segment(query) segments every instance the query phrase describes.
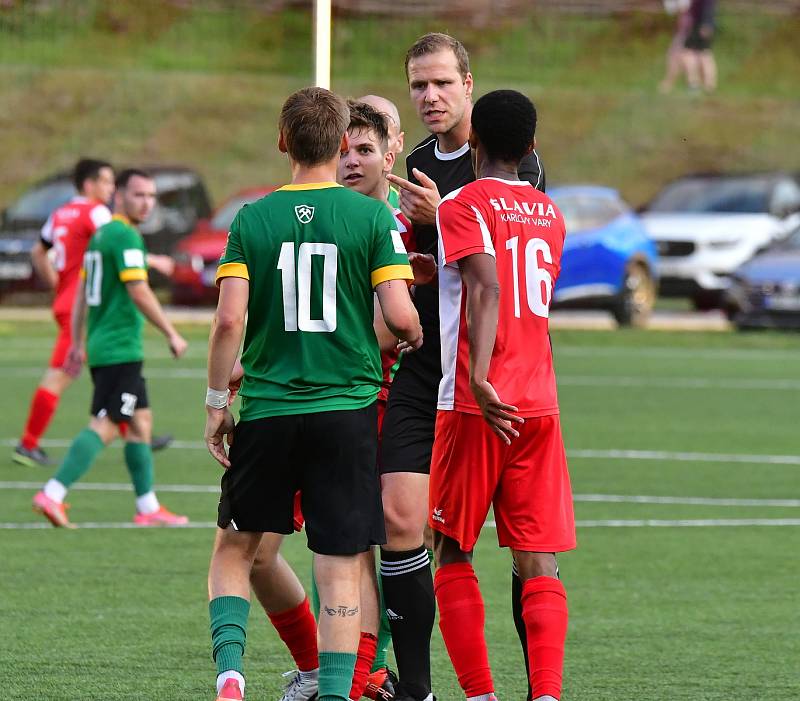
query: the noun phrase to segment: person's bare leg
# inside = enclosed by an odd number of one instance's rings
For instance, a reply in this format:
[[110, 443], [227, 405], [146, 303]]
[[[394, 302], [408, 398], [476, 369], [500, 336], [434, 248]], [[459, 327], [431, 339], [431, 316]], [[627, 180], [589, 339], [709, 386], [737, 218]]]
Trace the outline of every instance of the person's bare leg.
[[691, 50], [685, 50], [683, 53], [683, 59], [686, 71], [689, 88], [693, 90], [699, 90], [702, 85], [699, 61], [698, 52]]
[[272, 533], [264, 533], [261, 539], [250, 574], [250, 583], [257, 598], [267, 614], [273, 614], [289, 610], [298, 606], [306, 599], [306, 592], [294, 571], [278, 551], [284, 536]]
[[249, 576], [255, 556], [261, 540], [261, 533], [238, 531], [230, 526], [226, 529], [217, 530], [208, 576], [209, 611], [212, 643], [212, 653], [217, 669], [217, 690], [218, 694], [228, 679], [235, 679], [243, 692], [244, 686], [242, 659], [245, 647], [250, 591]]
[[348, 698], [354, 673], [361, 628], [360, 581], [361, 559], [356, 555], [325, 555], [314, 553], [314, 574], [320, 597], [320, 609], [318, 634], [319, 656], [319, 701]]
[[706, 50], [699, 53], [699, 60], [701, 69], [703, 86], [704, 90], [709, 93], [716, 90], [718, 77], [717, 71], [717, 67], [714, 55], [711, 50]]

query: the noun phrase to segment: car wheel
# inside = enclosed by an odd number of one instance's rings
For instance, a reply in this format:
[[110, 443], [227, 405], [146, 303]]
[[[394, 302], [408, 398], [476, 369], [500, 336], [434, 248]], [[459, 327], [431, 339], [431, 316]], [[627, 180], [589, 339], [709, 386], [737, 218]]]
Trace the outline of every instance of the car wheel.
[[648, 321], [654, 305], [656, 296], [656, 284], [648, 268], [641, 262], [635, 261], [628, 264], [623, 283], [622, 289], [611, 309], [611, 313], [620, 326], [645, 327]]
[[692, 304], [696, 311], [709, 311], [723, 307], [723, 293], [716, 291], [705, 291], [696, 292], [692, 297]]

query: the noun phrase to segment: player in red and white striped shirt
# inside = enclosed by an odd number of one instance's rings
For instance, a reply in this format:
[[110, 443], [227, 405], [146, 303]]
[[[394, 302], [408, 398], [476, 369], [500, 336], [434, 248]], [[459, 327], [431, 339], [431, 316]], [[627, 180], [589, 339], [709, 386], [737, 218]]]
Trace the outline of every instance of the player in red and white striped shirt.
[[576, 546], [571, 490], [561, 431], [548, 325], [550, 300], [559, 271], [565, 233], [564, 219], [549, 197], [518, 177], [518, 162], [533, 150], [537, 114], [530, 100], [518, 92], [505, 90], [488, 93], [473, 106], [470, 140], [477, 180], [447, 195], [438, 206], [440, 319], [443, 377], [440, 385], [430, 481], [429, 523], [433, 530], [438, 567], [434, 582], [442, 634], [467, 699], [482, 701], [495, 700], [485, 641], [483, 603], [471, 562], [472, 552], [490, 507], [494, 507], [499, 545], [510, 548], [523, 584], [522, 600], [534, 700], [559, 700], [567, 619], [566, 593], [558, 577], [555, 554]]
[[49, 464], [47, 456], [39, 446], [39, 440], [46, 430], [57, 408], [61, 394], [75, 379], [63, 368], [71, 341], [71, 312], [76, 293], [84, 253], [90, 238], [98, 228], [111, 220], [111, 213], [107, 205], [114, 192], [114, 173], [111, 165], [104, 161], [83, 158], [75, 166], [73, 180], [79, 194], [53, 212], [43, 227], [40, 240], [33, 247], [31, 255], [36, 273], [54, 291], [53, 314], [59, 327], [59, 333], [51, 355], [50, 363], [33, 396], [23, 435], [12, 456], [15, 462], [29, 466]]

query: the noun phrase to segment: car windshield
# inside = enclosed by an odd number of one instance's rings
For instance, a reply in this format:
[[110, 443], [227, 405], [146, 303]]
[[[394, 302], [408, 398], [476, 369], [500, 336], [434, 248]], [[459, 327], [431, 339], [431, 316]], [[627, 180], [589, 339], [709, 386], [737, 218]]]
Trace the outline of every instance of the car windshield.
[[228, 231], [236, 215], [245, 204], [249, 204], [260, 199], [263, 195], [256, 193], [251, 195], [236, 197], [223, 204], [216, 213], [211, 221], [211, 227], [216, 230], [224, 231]]
[[766, 213], [769, 208], [769, 196], [773, 184], [770, 179], [762, 177], [728, 177], [724, 178], [692, 178], [679, 181], [667, 186], [652, 202], [646, 210], [653, 212], [711, 213]]
[[7, 216], [8, 221], [39, 221], [44, 222], [54, 210], [68, 201], [77, 193], [74, 187], [68, 180], [60, 180], [38, 186], [26, 193], [8, 209]]
[[600, 228], [607, 225], [617, 217], [624, 213], [623, 206], [613, 199], [608, 197], [595, 195], [588, 193], [560, 192], [556, 189], [551, 195], [563, 216], [568, 234]]

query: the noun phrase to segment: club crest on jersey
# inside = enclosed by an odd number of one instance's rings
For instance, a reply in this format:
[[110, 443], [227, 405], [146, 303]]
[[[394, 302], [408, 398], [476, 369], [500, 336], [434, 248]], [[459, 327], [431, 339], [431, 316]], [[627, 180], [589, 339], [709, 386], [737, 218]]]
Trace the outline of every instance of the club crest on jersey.
[[313, 219], [315, 208], [314, 206], [306, 205], [297, 205], [294, 209], [297, 217], [301, 224], [305, 224], [310, 223]]

